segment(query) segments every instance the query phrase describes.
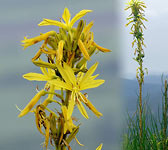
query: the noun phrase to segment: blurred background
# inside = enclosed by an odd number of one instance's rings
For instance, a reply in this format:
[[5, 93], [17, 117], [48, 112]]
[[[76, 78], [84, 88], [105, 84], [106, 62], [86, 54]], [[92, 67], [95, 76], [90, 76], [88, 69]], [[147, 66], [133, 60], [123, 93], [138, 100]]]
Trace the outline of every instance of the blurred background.
[[[91, 65], [98, 61], [99, 65], [96, 73], [100, 73], [100, 78], [107, 80], [104, 84], [98, 88], [87, 91], [89, 98], [99, 111], [103, 113], [103, 117], [99, 119], [95, 117], [92, 113], [88, 113], [91, 119], [85, 121], [78, 111], [74, 115], [80, 118], [81, 126], [80, 131], [77, 137], [81, 143], [85, 145], [85, 147], [79, 147], [75, 140], [71, 145], [73, 150], [94, 150], [100, 143], [104, 143], [103, 149], [112, 149], [116, 150], [119, 149], [120, 137], [120, 133], [122, 124], [121, 111], [121, 102], [119, 98], [119, 65], [119, 58], [121, 41], [120, 38], [120, 5], [118, 0], [108, 0], [104, 1], [96, 0], [89, 1], [89, 0], [82, 1], [82, 0], [32, 0], [25, 1], [21, 0], [5, 0], [7, 1], [0, 0], [1, 3], [0, 8], [0, 52], [1, 50], [0, 59], [0, 93], [1, 97], [0, 106], [0, 150], [38, 150], [42, 149], [42, 143], [44, 139], [37, 130], [34, 117], [31, 113], [21, 119], [16, 116], [20, 113], [15, 107], [16, 103], [22, 110], [35, 94], [37, 85], [44, 85], [43, 83], [33, 82], [29, 82], [22, 78], [22, 75], [29, 72], [40, 72], [39, 68], [38, 68], [31, 63], [31, 59], [37, 51], [41, 43], [23, 50], [23, 48], [20, 41], [24, 39], [24, 35], [30, 38], [49, 31], [54, 30], [58, 31], [58, 27], [54, 26], [40, 27], [36, 26], [44, 18], [58, 20], [62, 15], [64, 8], [68, 7], [72, 16], [73, 16], [81, 10], [84, 9], [90, 9], [94, 11], [88, 14], [84, 17], [88, 23], [94, 19], [94, 25], [92, 29], [97, 43], [102, 46], [112, 50], [112, 53], [99, 53], [92, 57], [89, 65]], [[50, 146], [49, 149], [53, 149]]]
[[[88, 113], [91, 119], [87, 120], [83, 119], [80, 114], [76, 111], [77, 116], [82, 123], [78, 137], [79, 141], [86, 147], [79, 147], [74, 140], [72, 147], [73, 150], [94, 150], [100, 143], [104, 143], [103, 150], [119, 150], [120, 146], [126, 112], [134, 112], [135, 110], [137, 95], [137, 83], [135, 77], [135, 72], [137, 65], [133, 59], [133, 51], [131, 47], [132, 37], [129, 33], [130, 27], [125, 28], [126, 18], [130, 13], [124, 11], [127, 0], [122, 1], [118, 0], [108, 0], [104, 1], [100, 0], [85, 1], [79, 0], [52, 0], [48, 1], [44, 0], [31, 0], [27, 1], [19, 0], [0, 0], [0, 53], [0, 93], [1, 97], [0, 104], [0, 150], [34, 150], [43, 149], [41, 144], [44, 140], [37, 130], [35, 125], [34, 116], [29, 114], [22, 118], [16, 117], [19, 113], [15, 106], [17, 104], [22, 109], [36, 93], [35, 89], [37, 85], [44, 85], [37, 82], [29, 82], [22, 78], [22, 75], [29, 72], [41, 72], [38, 68], [32, 64], [30, 60], [34, 56], [38, 49], [39, 45], [32, 46], [23, 51], [20, 41], [26, 36], [33, 37], [51, 30], [58, 30], [58, 27], [49, 26], [43, 27], [36, 26], [44, 18], [58, 20], [62, 15], [64, 8], [68, 7], [72, 16], [83, 9], [90, 9], [94, 11], [86, 15], [85, 19], [89, 22], [94, 20], [94, 25], [92, 29], [95, 37], [95, 41], [102, 46], [112, 50], [112, 53], [99, 53], [93, 56], [90, 65], [98, 61], [99, 65], [96, 73], [100, 73], [100, 78], [107, 80], [103, 85], [95, 89], [88, 90], [87, 92], [92, 103], [103, 113], [103, 117], [99, 119], [95, 117], [92, 113]], [[146, 57], [144, 62], [150, 73], [145, 77], [144, 96], [148, 94], [153, 110], [157, 110], [157, 106], [161, 101], [161, 73], [168, 73], [167, 65], [168, 61], [167, 56], [168, 52], [167, 41], [168, 11], [167, 6], [168, 2], [164, 0], [162, 2], [145, 0], [147, 6], [146, 13], [146, 17], [149, 21], [145, 23], [148, 30], [144, 32], [145, 42], [147, 46], [145, 50]]]

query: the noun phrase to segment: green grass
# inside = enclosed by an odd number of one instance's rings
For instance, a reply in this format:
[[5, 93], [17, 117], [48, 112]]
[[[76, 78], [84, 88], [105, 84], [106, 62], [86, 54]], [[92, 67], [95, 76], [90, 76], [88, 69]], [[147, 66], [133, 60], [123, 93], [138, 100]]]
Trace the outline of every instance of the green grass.
[[127, 119], [127, 129], [125, 129], [123, 137], [122, 149], [125, 150], [140, 150], [142, 146], [142, 148], [144, 150], [168, 150], [168, 139], [167, 124], [168, 120], [167, 111], [167, 95], [168, 87], [167, 80], [165, 80], [164, 84], [164, 88], [162, 91], [162, 105], [161, 112], [158, 106], [158, 114], [156, 117], [153, 113], [146, 100], [143, 104], [142, 123], [142, 128], [143, 132], [142, 137], [142, 145], [140, 143], [140, 139], [139, 116], [139, 105], [137, 105], [137, 111], [132, 115], [128, 114]]

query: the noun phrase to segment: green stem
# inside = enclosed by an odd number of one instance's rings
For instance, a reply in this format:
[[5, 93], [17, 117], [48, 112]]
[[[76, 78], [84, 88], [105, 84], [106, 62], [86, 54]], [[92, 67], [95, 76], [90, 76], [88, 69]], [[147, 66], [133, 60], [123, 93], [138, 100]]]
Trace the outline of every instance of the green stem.
[[163, 150], [166, 150], [166, 140], [167, 136], [166, 138], [167, 126], [167, 89], [168, 91], [167, 86], [167, 80], [165, 80], [165, 90], [164, 95], [165, 99], [164, 110], [163, 116], [164, 114], [163, 118], [164, 118], [163, 122], [164, 120], [163, 134]]
[[142, 133], [143, 135], [142, 122], [142, 83], [140, 83], [139, 86], [139, 121], [140, 135], [140, 150], [142, 150], [143, 141], [142, 136], [143, 136]]

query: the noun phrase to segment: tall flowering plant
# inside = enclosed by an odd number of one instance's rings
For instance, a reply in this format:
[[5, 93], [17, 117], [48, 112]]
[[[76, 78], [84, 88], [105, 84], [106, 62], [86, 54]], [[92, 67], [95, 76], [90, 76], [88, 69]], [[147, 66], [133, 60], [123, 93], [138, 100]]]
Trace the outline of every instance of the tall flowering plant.
[[[77, 120], [73, 115], [73, 111], [76, 106], [79, 110], [79, 111], [84, 118], [89, 119], [87, 112], [84, 106], [88, 107], [97, 117], [101, 117], [102, 113], [97, 110], [96, 108], [82, 91], [88, 89], [97, 87], [104, 83], [104, 80], [100, 79], [96, 79], [98, 75], [93, 75], [99, 63], [97, 62], [89, 68], [87, 68], [87, 63], [91, 58], [91, 57], [96, 51], [100, 51], [105, 53], [112, 51], [98, 45], [94, 40], [94, 35], [91, 29], [93, 25], [93, 21], [86, 25], [86, 21], [80, 19], [88, 13], [93, 12], [90, 10], [83, 10], [78, 13], [71, 19], [71, 15], [67, 7], [66, 9], [65, 7], [62, 17], [60, 21], [45, 19], [37, 25], [42, 26], [46, 26], [51, 25], [59, 27], [59, 32], [54, 31], [50, 31], [46, 33], [41, 34], [38, 36], [30, 39], [26, 38], [22, 41], [22, 45], [25, 49], [30, 46], [42, 41], [43, 42], [41, 46], [35, 55], [32, 59], [33, 64], [41, 68], [41, 73], [35, 73], [31, 72], [23, 75], [23, 79], [24, 78], [31, 81], [42, 81], [46, 82], [44, 88], [39, 91], [30, 101], [24, 109], [20, 111], [19, 117], [23, 117], [30, 112], [34, 113], [35, 117], [35, 123], [39, 132], [45, 137], [44, 146], [47, 149], [50, 140], [51, 145], [55, 147], [56, 150], [71, 150], [70, 142], [74, 139], [82, 146], [77, 139], [76, 136], [79, 130], [80, 125], [76, 124], [75, 121]], [[52, 105], [56, 106], [55, 110], [52, 110], [47, 106]], [[103, 144], [100, 144], [96, 150], [101, 150]], [[46, 55], [45, 60], [40, 59], [42, 55]], [[77, 27], [74, 27], [74, 23], [79, 20]]]

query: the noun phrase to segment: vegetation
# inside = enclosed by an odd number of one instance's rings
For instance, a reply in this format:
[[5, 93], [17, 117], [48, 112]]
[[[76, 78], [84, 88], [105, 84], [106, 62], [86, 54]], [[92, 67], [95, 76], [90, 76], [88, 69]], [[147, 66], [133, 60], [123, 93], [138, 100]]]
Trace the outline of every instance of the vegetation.
[[131, 35], [132, 33], [134, 39], [132, 43], [132, 47], [135, 47], [135, 51], [134, 53], [135, 57], [134, 59], [138, 64], [139, 65], [136, 71], [136, 77], [138, 81], [139, 88], [138, 101], [136, 111], [131, 117], [128, 113], [127, 125], [128, 127], [125, 132], [123, 138], [123, 145], [122, 149], [125, 150], [167, 150], [168, 148], [168, 139], [167, 126], [168, 120], [167, 111], [168, 107], [167, 90], [168, 86], [166, 78], [163, 84], [164, 85], [162, 105], [162, 114], [158, 113], [157, 117], [153, 115], [152, 111], [146, 100], [143, 100], [142, 93], [142, 87], [144, 83], [144, 75], [145, 69], [147, 73], [147, 69], [143, 67], [143, 60], [145, 56], [144, 52], [143, 47], [145, 47], [143, 29], [147, 29], [146, 28], [143, 22], [148, 20], [144, 17], [145, 7], [146, 9], [145, 3], [139, 0], [131, 0], [128, 4], [127, 8], [125, 10], [131, 9], [131, 15], [126, 19], [130, 21], [125, 25], [127, 26], [132, 23], [131, 31]]
[[[32, 59], [32, 63], [40, 68], [42, 73], [28, 73], [22, 76], [24, 78], [31, 81], [41, 81], [45, 82], [44, 88], [39, 90], [37, 86], [37, 93], [20, 113], [18, 117], [22, 117], [29, 113], [34, 113], [36, 126], [41, 135], [45, 137], [44, 146], [47, 150], [49, 142], [57, 150], [71, 150], [70, 144], [74, 138], [79, 145], [84, 146], [77, 140], [77, 134], [80, 128], [80, 124], [77, 118], [73, 116], [74, 107], [77, 107], [79, 111], [84, 118], [89, 119], [89, 117], [85, 107], [89, 108], [98, 118], [104, 115], [97, 110], [88, 98], [87, 93], [83, 93], [84, 90], [97, 87], [104, 83], [104, 80], [100, 79], [96, 79], [98, 75], [93, 75], [98, 65], [98, 61], [89, 68], [87, 66], [88, 61], [91, 60], [91, 56], [97, 51], [106, 52], [110, 52], [111, 50], [99, 46], [94, 40], [94, 36], [92, 30], [93, 22], [86, 24], [86, 21], [80, 19], [88, 13], [93, 12], [90, 10], [82, 10], [71, 19], [71, 15], [67, 7], [65, 8], [62, 17], [60, 21], [45, 19], [37, 25], [44, 26], [53, 25], [59, 27], [59, 32], [54, 31], [50, 31], [33, 38], [25, 38], [22, 42], [24, 49], [37, 43], [43, 41], [42, 45]], [[136, 76], [138, 83], [138, 93], [136, 111], [133, 115], [128, 114], [127, 119], [127, 127], [123, 136], [122, 147], [123, 150], [168, 150], [168, 100], [168, 86], [167, 79], [163, 79], [162, 102], [162, 109], [158, 111], [158, 116], [153, 115], [153, 113], [147, 101], [143, 96], [144, 75], [147, 74], [147, 68], [144, 67], [144, 63], [145, 53], [144, 48], [146, 47], [144, 43], [144, 29], [146, 29], [144, 22], [148, 20], [145, 17], [145, 11], [146, 7], [145, 3], [139, 0], [130, 0], [125, 10], [131, 10], [131, 15], [127, 18], [128, 22], [126, 26], [132, 25], [130, 33], [133, 35], [132, 48], [134, 48], [134, 60], [137, 62], [138, 66], [136, 70]], [[101, 143], [96, 150], [102, 150], [102, 145]], [[74, 23], [79, 20], [77, 27], [74, 27]]]

